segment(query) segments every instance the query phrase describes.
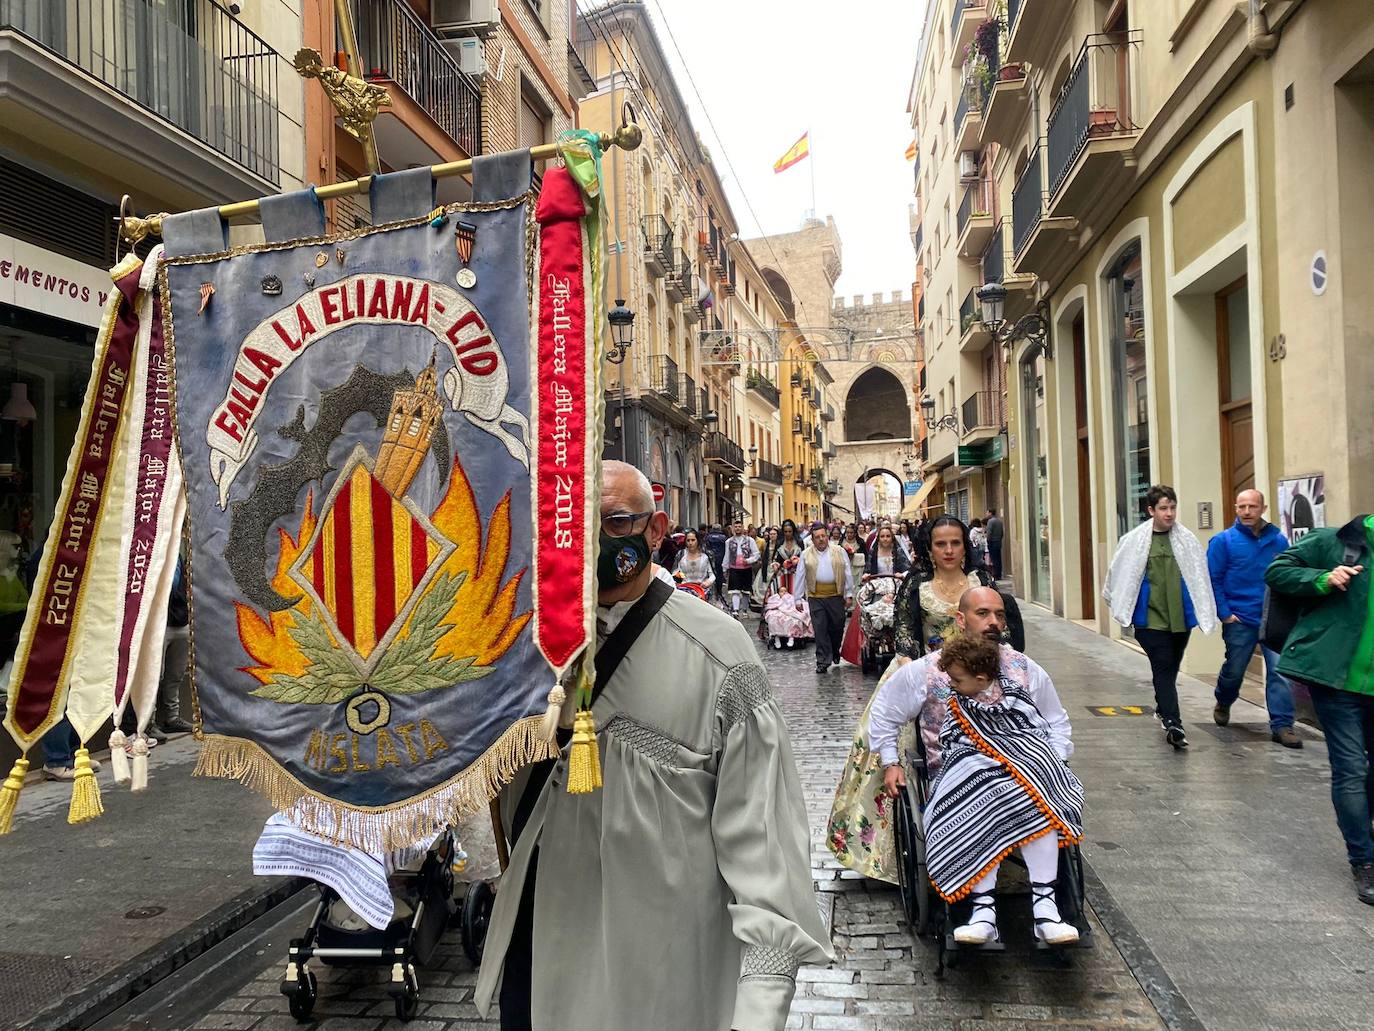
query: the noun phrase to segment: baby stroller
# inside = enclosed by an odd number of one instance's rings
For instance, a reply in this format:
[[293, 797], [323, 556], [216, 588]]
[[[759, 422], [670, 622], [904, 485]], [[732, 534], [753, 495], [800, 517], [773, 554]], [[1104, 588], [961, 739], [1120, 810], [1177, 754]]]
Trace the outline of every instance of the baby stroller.
[[864, 674], [882, 673], [896, 654], [894, 601], [900, 588], [902, 577], [893, 575], [878, 575], [865, 579], [858, 589], [856, 599], [859, 612], [859, 624], [862, 635], [859, 664]]
[[379, 930], [357, 914], [334, 887], [319, 883], [320, 899], [304, 935], [289, 942], [286, 972], [279, 991], [287, 997], [290, 1013], [299, 1021], [309, 1021], [318, 995], [317, 979], [307, 965], [314, 958], [329, 966], [391, 966], [388, 990], [393, 999], [397, 1018], [406, 1022], [416, 1015], [421, 992], [416, 968], [428, 963], [454, 914], [454, 868], [463, 858], [451, 831], [445, 829], [427, 849], [417, 849], [386, 878], [394, 899], [393, 919]]
[[763, 617], [759, 623], [759, 637], [776, 649], [791, 648], [814, 637], [809, 608], [804, 601], [799, 602], [794, 595], [784, 589], [783, 574], [781, 570], [769, 580], [763, 604]]
[[[895, 846], [902, 906], [908, 925], [917, 936], [934, 935], [937, 951], [937, 976], [943, 976], [946, 967], [955, 968], [965, 951], [1004, 952], [1005, 944], [999, 940], [980, 945], [963, 944], [955, 940], [953, 930], [967, 920], [970, 905], [967, 901], [949, 904], [934, 890], [928, 875], [925, 840], [922, 819], [929, 798], [932, 779], [920, 733], [916, 733], [917, 751], [908, 754], [904, 763], [907, 785], [895, 801]], [[1079, 933], [1078, 941], [1070, 945], [1051, 945], [1037, 939], [1035, 949], [1049, 952], [1058, 963], [1069, 964], [1069, 949], [1093, 949], [1092, 930], [1086, 917], [1082, 854], [1077, 844], [1059, 850], [1055, 902], [1063, 921], [1074, 925]], [[1014, 853], [1007, 858], [1021, 866], [1020, 853]]]

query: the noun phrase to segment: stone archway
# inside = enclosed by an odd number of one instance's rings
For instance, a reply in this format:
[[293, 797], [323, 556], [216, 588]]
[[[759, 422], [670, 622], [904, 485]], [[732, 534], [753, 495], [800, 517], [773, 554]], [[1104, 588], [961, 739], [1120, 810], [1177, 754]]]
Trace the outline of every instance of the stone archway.
[[851, 382], [844, 402], [844, 440], [851, 443], [910, 438], [912, 423], [908, 392], [900, 379], [885, 367], [875, 365], [864, 371]]

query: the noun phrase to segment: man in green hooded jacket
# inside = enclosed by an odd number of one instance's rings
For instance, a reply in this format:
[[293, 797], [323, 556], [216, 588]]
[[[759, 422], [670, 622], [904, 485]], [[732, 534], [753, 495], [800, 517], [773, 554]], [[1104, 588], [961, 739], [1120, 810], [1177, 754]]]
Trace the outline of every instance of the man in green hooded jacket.
[[1278, 672], [1308, 687], [1326, 738], [1332, 774], [1332, 795], [1338, 824], [1346, 843], [1360, 901], [1374, 905], [1374, 834], [1370, 833], [1374, 810], [1374, 676], [1374, 596], [1370, 584], [1374, 553], [1374, 516], [1362, 514], [1341, 528], [1311, 531], [1272, 562], [1264, 579], [1273, 590], [1303, 599], [1308, 603], [1282, 648]]

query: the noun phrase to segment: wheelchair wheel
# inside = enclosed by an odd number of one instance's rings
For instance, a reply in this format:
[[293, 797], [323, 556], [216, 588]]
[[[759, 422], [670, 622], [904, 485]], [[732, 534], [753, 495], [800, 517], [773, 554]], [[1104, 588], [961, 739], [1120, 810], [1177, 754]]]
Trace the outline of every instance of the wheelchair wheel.
[[918, 821], [912, 809], [910, 799], [906, 792], [902, 792], [895, 801], [895, 827], [898, 875], [903, 909], [908, 925], [916, 935], [923, 936], [929, 931], [931, 907], [931, 889], [926, 871], [925, 846]]
[[461, 941], [464, 952], [474, 966], [480, 966], [484, 950], [486, 936], [496, 894], [487, 881], [475, 881], [468, 886], [461, 912]]
[[1056, 893], [1056, 904], [1064, 921], [1073, 924], [1082, 933], [1089, 930], [1084, 910], [1085, 899], [1081, 850], [1075, 845], [1060, 849], [1058, 868], [1058, 887]]

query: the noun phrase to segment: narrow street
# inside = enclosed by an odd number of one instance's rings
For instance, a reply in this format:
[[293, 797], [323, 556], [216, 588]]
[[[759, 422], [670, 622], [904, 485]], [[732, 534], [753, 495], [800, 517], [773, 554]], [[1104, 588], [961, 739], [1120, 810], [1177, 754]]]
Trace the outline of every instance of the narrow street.
[[[1366, 990], [1373, 933], [1353, 896], [1327, 799], [1328, 774], [1320, 735], [1303, 728], [1307, 748], [1293, 752], [1270, 744], [1259, 708], [1241, 702], [1229, 729], [1211, 725], [1209, 688], [1188, 677], [1180, 684], [1194, 745], [1182, 756], [1165, 747], [1149, 717], [1095, 715], [1088, 707], [1148, 707], [1148, 667], [1142, 655], [1027, 605], [1029, 651], [1051, 672], [1074, 724], [1075, 766], [1088, 791], [1086, 858], [1096, 949], [1078, 951], [1064, 968], [1033, 952], [1025, 881], [1006, 880], [1000, 910], [1006, 953], [969, 959], [937, 980], [933, 945], [913, 940], [902, 924], [897, 892], [840, 870], [824, 846], [824, 827], [851, 732], [875, 682], [848, 666], [817, 682], [809, 651], [767, 652], [764, 659], [787, 715], [810, 810], [817, 895], [831, 920], [838, 959], [830, 968], [802, 968], [789, 1028], [999, 1031], [1058, 1028], [1280, 1029], [1312, 1024], [1352, 1031], [1374, 1024], [1374, 1001]], [[140, 1028], [269, 1029], [297, 1027], [277, 990], [287, 941], [302, 930], [314, 893], [307, 889], [97, 1025], [103, 1031]], [[317, 968], [321, 986], [314, 1027], [326, 1031], [399, 1029], [379, 974]], [[442, 962], [422, 975], [422, 1003], [410, 1031], [450, 1031], [495, 1025], [480, 1020], [471, 999], [476, 976], [452, 933], [441, 948]], [[231, 878], [244, 873], [248, 857], [243, 833], [217, 859]], [[171, 769], [154, 786], [199, 797], [224, 785], [178, 780]]]

